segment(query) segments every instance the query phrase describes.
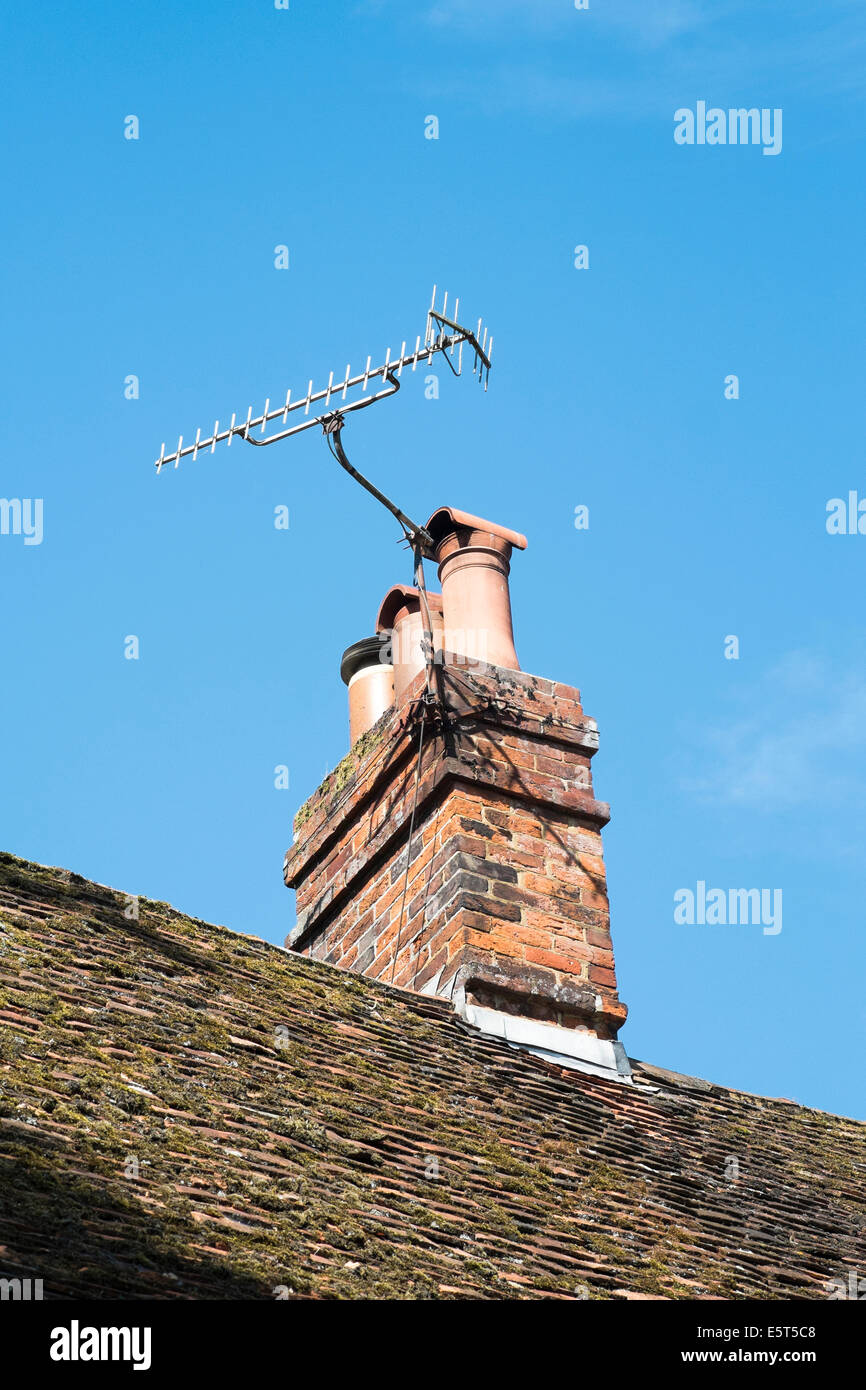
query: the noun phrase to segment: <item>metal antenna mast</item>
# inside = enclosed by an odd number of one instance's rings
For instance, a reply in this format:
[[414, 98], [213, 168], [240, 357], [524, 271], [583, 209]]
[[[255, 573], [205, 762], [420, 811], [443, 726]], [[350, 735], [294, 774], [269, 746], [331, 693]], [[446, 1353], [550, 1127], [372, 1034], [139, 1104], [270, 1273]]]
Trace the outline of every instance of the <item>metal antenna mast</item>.
[[[461, 375], [464, 342], [472, 350], [472, 372], [487, 390], [493, 340], [479, 318], [476, 332], [459, 325], [459, 299], [455, 301], [452, 318], [448, 316], [448, 296], [446, 291], [441, 310], [436, 309], [436, 290], [434, 286], [423, 342], [419, 334], [407, 353], [405, 339], [398, 357], [392, 360], [389, 347], [383, 363], [373, 368], [369, 355], [364, 371], [352, 376], [349, 363], [341, 380], [335, 382], [332, 370], [327, 387], [314, 392], [311, 379], [305, 393], [293, 400], [291, 390], [287, 391], [284, 403], [273, 408], [268, 397], [261, 413], [254, 417], [251, 406], [241, 424], [233, 413], [228, 427], [221, 430], [219, 419], [205, 439], [198, 428], [194, 442], [185, 446], [181, 435], [176, 448], [167, 455], [165, 443], [155, 464], [158, 473], [170, 463], [177, 468], [183, 457], [197, 458], [198, 452], [209, 448], [212, 454], [219, 442], [229, 446], [236, 435], [251, 445], [263, 447], [321, 424], [331, 452], [345, 470], [395, 516], [415, 550], [428, 557], [432, 555], [432, 539], [423, 527], [416, 524], [351, 464], [342, 448], [341, 433], [346, 415], [395, 394], [399, 390], [402, 370], [409, 365], [414, 373], [420, 360], [429, 363], [439, 351], [455, 376]], [[304, 411], [300, 422], [266, 436], [267, 425], [280, 418], [285, 425], [295, 411]], [[323, 401], [325, 410], [310, 417], [310, 406]], [[361, 392], [345, 403], [350, 390]], [[338, 407], [331, 407], [332, 398], [341, 401]], [[251, 432], [258, 429], [261, 437], [254, 438]]]

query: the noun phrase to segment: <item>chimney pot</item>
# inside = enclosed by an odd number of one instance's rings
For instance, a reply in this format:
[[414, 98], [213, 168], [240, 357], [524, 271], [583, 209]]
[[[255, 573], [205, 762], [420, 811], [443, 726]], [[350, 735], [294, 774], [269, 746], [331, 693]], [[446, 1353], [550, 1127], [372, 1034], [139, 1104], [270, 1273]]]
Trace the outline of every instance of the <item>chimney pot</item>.
[[382, 659], [385, 654], [386, 640], [380, 633], [353, 643], [343, 654], [340, 671], [342, 679], [348, 688], [349, 706], [350, 740], [353, 745], [394, 703], [394, 670], [392, 665]]
[[[386, 593], [379, 610], [376, 626], [380, 636], [391, 635], [391, 654], [394, 672], [394, 696], [397, 706], [401, 704], [409, 687], [426, 666], [426, 658], [423, 646], [426, 616], [419, 589], [403, 585], [395, 585]], [[434, 652], [442, 649], [442, 595], [428, 592], [427, 600], [432, 628]]]
[[526, 549], [526, 537], [510, 529], [451, 507], [440, 507], [431, 515], [426, 528], [433, 538], [442, 591], [444, 626], [443, 649], [472, 661], [516, 670], [520, 669], [514, 643], [508, 578], [512, 548]]

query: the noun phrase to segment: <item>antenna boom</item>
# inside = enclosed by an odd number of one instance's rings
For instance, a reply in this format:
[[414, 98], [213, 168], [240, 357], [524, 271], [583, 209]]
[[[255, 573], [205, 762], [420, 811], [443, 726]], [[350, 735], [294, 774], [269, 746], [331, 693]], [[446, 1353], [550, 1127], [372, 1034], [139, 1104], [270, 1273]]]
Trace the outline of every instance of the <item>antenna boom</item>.
[[[463, 345], [467, 344], [473, 353], [473, 374], [487, 386], [491, 362], [492, 336], [488, 342], [486, 329], [482, 346], [480, 320], [476, 334], [445, 315], [447, 293], [440, 313], [435, 308], [436, 287], [428, 314], [423, 344], [419, 335], [407, 353], [404, 341], [399, 356], [392, 360], [390, 347], [383, 364], [373, 368], [368, 357], [365, 370], [352, 376], [348, 365], [343, 379], [335, 383], [331, 372], [328, 386], [314, 392], [310, 380], [306, 394], [292, 400], [288, 390], [284, 403], [271, 408], [269, 399], [260, 415], [253, 417], [251, 408], [242, 424], [236, 424], [237, 415], [233, 414], [230, 426], [220, 432], [218, 420], [211, 434], [203, 439], [198, 429], [193, 443], [184, 445], [182, 436], [173, 452], [166, 453], [164, 444], [155, 465], [158, 473], [168, 464], [178, 466], [181, 459], [190, 455], [196, 460], [199, 452], [209, 448], [212, 454], [218, 442], [230, 442], [235, 435], [258, 448], [285, 439], [319, 424], [325, 426], [335, 412], [329, 408], [332, 396], [340, 396], [340, 416], [363, 408], [398, 392], [403, 366], [410, 366], [414, 373], [420, 359], [430, 363], [437, 352], [447, 354], [445, 359], [455, 376], [461, 374]], [[264, 432], [271, 421], [281, 418], [284, 424], [298, 410], [304, 411], [302, 421], [267, 437]], [[324, 400], [326, 410], [310, 417], [310, 405]], [[363, 394], [359, 398], [346, 403], [346, 393], [360, 386]], [[379, 377], [383, 385], [369, 395], [368, 389]], [[453, 363], [454, 349], [458, 349], [457, 366]], [[253, 438], [251, 432], [257, 429], [262, 437]]]

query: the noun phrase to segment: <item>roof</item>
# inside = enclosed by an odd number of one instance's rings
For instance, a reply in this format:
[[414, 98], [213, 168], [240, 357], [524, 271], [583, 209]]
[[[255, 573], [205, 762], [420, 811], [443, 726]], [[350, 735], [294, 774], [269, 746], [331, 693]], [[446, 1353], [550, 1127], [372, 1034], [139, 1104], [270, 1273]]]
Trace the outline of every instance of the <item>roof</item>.
[[[270, 1298], [278, 1285], [298, 1296], [432, 1298], [826, 1297], [825, 1281], [866, 1261], [863, 1236], [864, 1125], [781, 1101], [764, 1099], [636, 1063], [633, 1087], [567, 1071], [467, 1028], [443, 1002], [408, 993], [183, 915], [162, 902], [136, 901], [70, 873], [0, 856], [0, 1275], [43, 1278], [46, 1297]], [[725, 1178], [729, 1157], [739, 1158], [739, 1180]]]

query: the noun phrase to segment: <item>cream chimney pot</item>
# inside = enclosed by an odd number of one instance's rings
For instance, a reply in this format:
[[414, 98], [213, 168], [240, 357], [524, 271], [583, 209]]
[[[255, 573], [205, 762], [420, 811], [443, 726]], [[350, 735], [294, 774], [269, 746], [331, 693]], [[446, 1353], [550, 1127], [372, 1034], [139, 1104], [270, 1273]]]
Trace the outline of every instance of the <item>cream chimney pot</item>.
[[345, 650], [341, 663], [341, 677], [348, 687], [350, 738], [352, 746], [394, 703], [394, 670], [392, 665], [381, 660], [385, 643], [379, 635], [360, 640]]

